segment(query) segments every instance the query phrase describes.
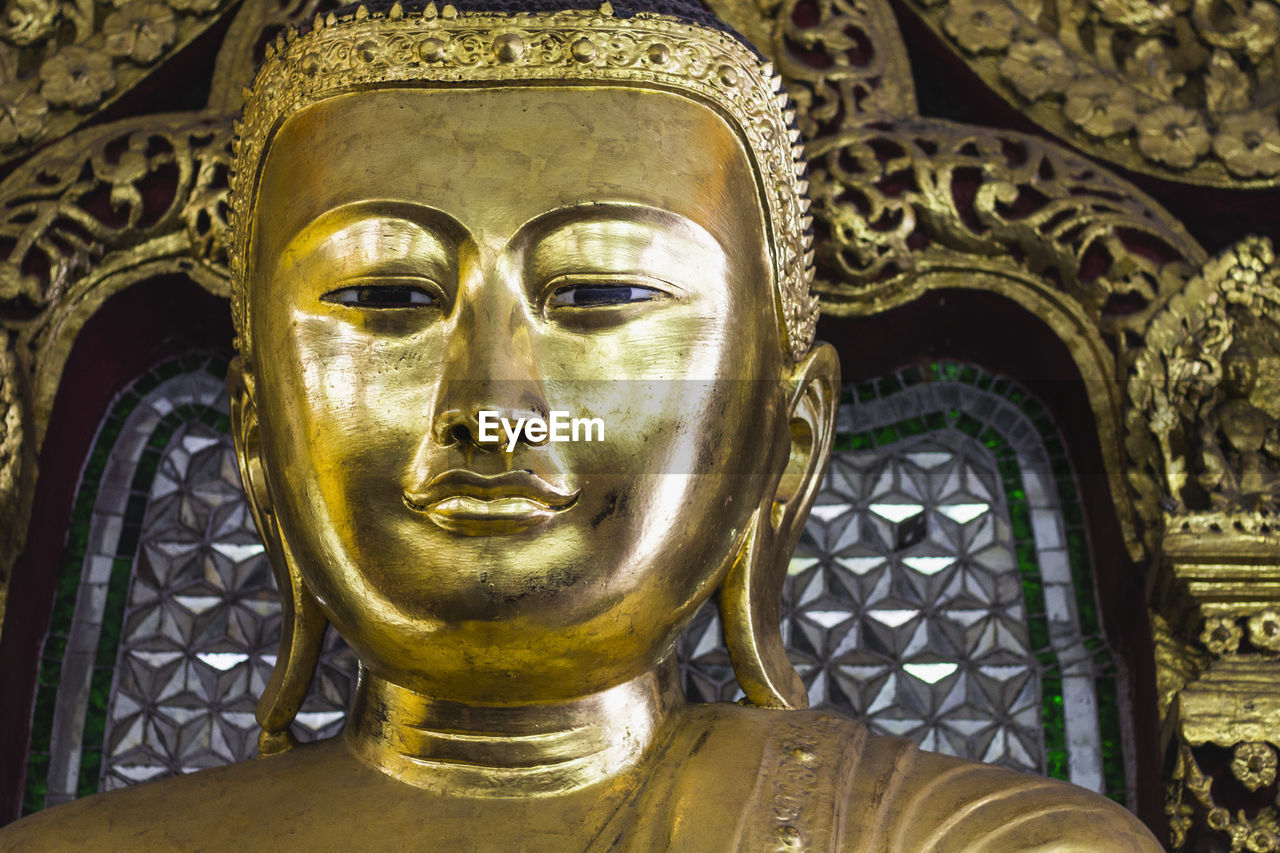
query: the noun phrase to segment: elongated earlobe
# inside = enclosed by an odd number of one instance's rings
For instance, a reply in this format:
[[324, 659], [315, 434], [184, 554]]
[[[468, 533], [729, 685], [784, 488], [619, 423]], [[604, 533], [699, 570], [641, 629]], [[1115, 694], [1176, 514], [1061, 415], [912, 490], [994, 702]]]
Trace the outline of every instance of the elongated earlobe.
[[781, 589], [787, 563], [783, 562], [783, 577], [776, 577], [774, 562], [768, 559], [768, 546], [773, 538], [768, 519], [757, 512], [743, 546], [720, 589], [718, 604], [727, 647], [736, 678], [751, 705], [769, 708], [805, 708], [808, 703], [807, 690], [786, 654], [780, 631]]
[[817, 344], [795, 370], [792, 396], [789, 402], [791, 447], [786, 467], [779, 475], [775, 489], [756, 512], [744, 543], [720, 589], [719, 607], [729, 655], [738, 681], [751, 705], [772, 708], [807, 708], [807, 690], [788, 658], [781, 634], [781, 594], [789, 563], [822, 482], [834, 435], [840, 371], [836, 353], [829, 344]]
[[238, 357], [231, 366], [228, 377], [232, 426], [242, 483], [276, 580], [281, 602], [281, 634], [277, 660], [270, 679], [258, 704], [256, 717], [261, 727], [258, 743], [260, 756], [286, 753], [296, 742], [290, 727], [309, 691], [323, 643], [327, 622], [314, 596], [306, 586], [277, 522], [262, 466], [258, 419], [249, 380]]

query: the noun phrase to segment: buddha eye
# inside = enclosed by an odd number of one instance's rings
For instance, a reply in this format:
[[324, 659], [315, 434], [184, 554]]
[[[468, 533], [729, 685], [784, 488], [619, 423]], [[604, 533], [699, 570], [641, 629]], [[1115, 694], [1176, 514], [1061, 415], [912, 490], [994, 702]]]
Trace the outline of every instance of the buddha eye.
[[439, 302], [438, 297], [425, 286], [401, 283], [383, 283], [351, 286], [337, 289], [321, 296], [322, 301], [343, 306], [380, 309], [415, 308], [433, 305]]
[[590, 283], [564, 286], [555, 291], [549, 303], [552, 307], [592, 307], [620, 305], [659, 299], [666, 295], [661, 290], [651, 287], [621, 283]]

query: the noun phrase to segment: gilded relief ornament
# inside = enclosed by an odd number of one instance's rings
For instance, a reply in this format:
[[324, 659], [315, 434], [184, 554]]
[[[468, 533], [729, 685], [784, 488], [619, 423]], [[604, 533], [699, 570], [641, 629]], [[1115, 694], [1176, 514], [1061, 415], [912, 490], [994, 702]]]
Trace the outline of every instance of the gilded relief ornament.
[[[1246, 513], [1261, 509], [1275, 509], [1280, 498], [1280, 434], [1275, 427], [1280, 407], [1280, 280], [1270, 241], [1251, 237], [1211, 262], [1161, 309], [1146, 332], [1146, 350], [1137, 356], [1128, 386], [1134, 407], [1130, 447], [1140, 454], [1146, 440], [1154, 440], [1163, 458], [1165, 509], [1175, 517], [1205, 512]], [[1131, 480], [1138, 485], [1146, 475], [1134, 470]]]
[[1271, 0], [1237, 0], [1225, 3], [1212, 0], [1075, 0], [1064, 7], [1033, 0], [910, 0], [910, 5], [987, 84], [1048, 131], [1094, 155], [1128, 168], [1175, 180], [1222, 186], [1270, 186], [1280, 181], [1280, 73], [1274, 50], [1280, 37], [1280, 8]]
[[90, 4], [68, 0], [13, 0], [6, 4], [0, 26], [0, 157], [7, 159], [28, 152], [38, 143], [67, 134], [93, 113], [142, 80], [162, 60], [190, 42], [216, 20], [215, 14], [233, 4], [228, 0], [117, 0], [109, 4]]

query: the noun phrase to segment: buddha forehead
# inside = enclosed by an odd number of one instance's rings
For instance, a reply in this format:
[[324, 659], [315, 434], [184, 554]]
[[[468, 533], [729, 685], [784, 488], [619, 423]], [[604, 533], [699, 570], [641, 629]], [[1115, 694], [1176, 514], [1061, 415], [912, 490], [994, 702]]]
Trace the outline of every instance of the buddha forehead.
[[381, 89], [337, 96], [309, 106], [286, 121], [268, 147], [259, 188], [251, 256], [256, 278], [266, 276], [299, 233], [330, 211], [361, 202], [406, 202], [431, 210], [477, 248], [500, 252], [531, 222], [555, 210], [568, 216], [598, 216], [592, 209], [603, 202], [619, 216], [643, 217], [655, 210], [671, 215], [666, 220], [703, 233], [724, 252], [730, 265], [766, 295], [771, 292], [768, 251], [758, 185], [742, 140], [715, 111], [686, 97], [665, 92], [618, 86], [509, 86]]

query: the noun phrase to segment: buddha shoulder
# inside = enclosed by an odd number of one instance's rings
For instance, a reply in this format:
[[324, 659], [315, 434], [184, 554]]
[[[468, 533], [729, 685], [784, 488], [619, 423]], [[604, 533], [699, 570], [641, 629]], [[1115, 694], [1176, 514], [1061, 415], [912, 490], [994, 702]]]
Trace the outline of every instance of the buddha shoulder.
[[[297, 793], [322, 786], [333, 791], [333, 765], [344, 757], [338, 739], [297, 749], [270, 760], [251, 760], [102, 793], [43, 810], [0, 829], [0, 853], [12, 851], [134, 851], [261, 850], [263, 827], [296, 824], [306, 800]], [[279, 839], [287, 849], [288, 839]]]
[[[727, 799], [745, 804], [728, 810], [738, 814], [738, 827], [721, 827], [738, 840], [737, 846], [723, 849], [756, 849], [762, 838], [776, 839], [782, 849], [830, 850], [905, 853], [1014, 853], [1018, 851], [1113, 853], [1156, 853], [1162, 849], [1146, 827], [1120, 805], [1085, 789], [1055, 780], [919, 750], [906, 739], [873, 736], [853, 719], [818, 712], [766, 711], [723, 706], [704, 706], [703, 714], [715, 718], [691, 758], [689, 772], [696, 776], [730, 770], [738, 780], [753, 779], [750, 791], [734, 790]], [[688, 849], [711, 849], [692, 844]]]

